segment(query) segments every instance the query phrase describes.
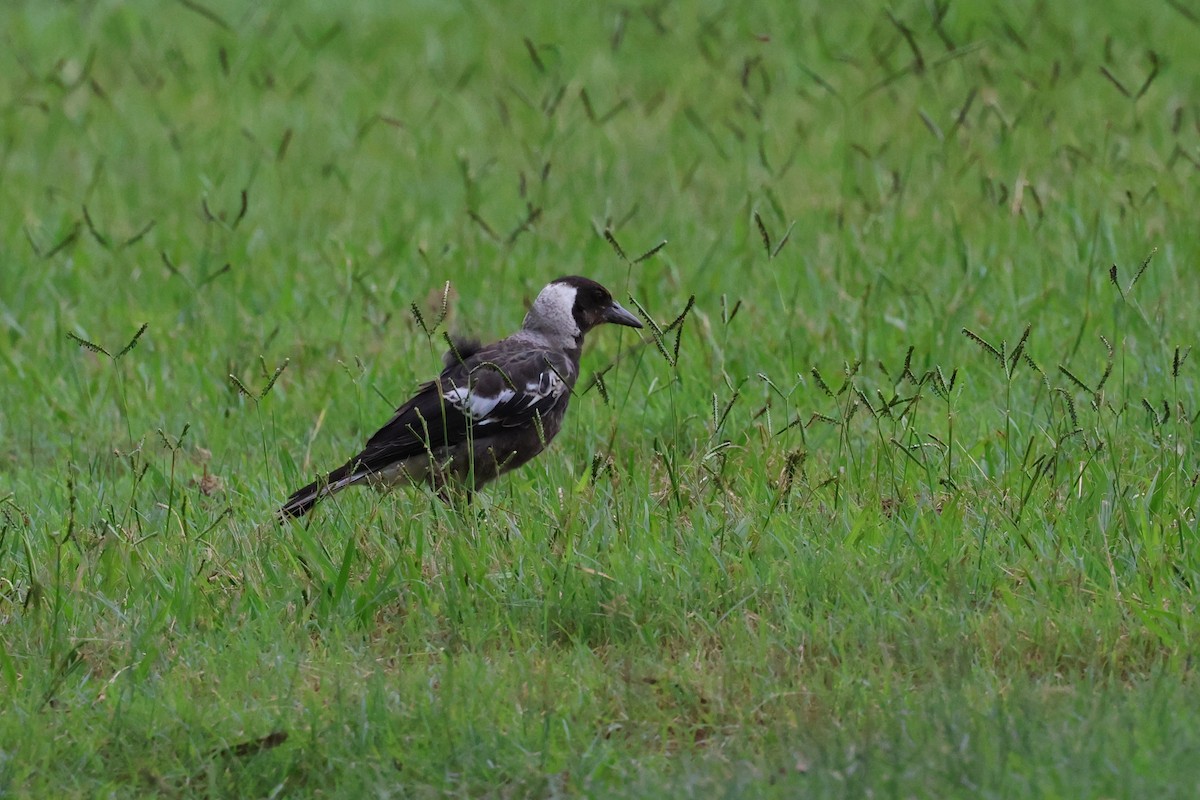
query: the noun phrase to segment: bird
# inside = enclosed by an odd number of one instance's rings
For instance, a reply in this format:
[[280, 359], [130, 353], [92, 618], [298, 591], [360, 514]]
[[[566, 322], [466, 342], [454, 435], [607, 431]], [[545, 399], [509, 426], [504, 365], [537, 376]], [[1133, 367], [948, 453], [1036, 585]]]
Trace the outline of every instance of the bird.
[[321, 500], [354, 485], [367, 484], [383, 489], [403, 483], [427, 485], [449, 504], [462, 497], [468, 502], [475, 491], [505, 473], [522, 466], [543, 451], [559, 432], [578, 376], [585, 334], [604, 322], [642, 329], [639, 319], [613, 299], [611, 292], [598, 282], [582, 276], [563, 276], [546, 285], [535, 298], [519, 331], [487, 346], [473, 340], [451, 340], [440, 376], [423, 384], [366, 443], [359, 453], [334, 470], [292, 493], [276, 513], [284, 521], [304, 516]]

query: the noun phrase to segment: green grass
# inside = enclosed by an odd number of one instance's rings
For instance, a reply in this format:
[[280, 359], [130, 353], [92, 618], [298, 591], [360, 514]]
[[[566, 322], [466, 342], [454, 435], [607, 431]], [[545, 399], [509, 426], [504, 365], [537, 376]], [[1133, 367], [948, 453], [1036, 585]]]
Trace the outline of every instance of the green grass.
[[[1194, 797], [1200, 787], [1200, 717], [1196, 704], [1199, 461], [1196, 448], [1200, 167], [1200, 13], [1187, 3], [864, 4], [593, 3], [574, 9], [431, 3], [100, 2], [9, 2], [0, 11], [0, 788], [0, 796], [597, 796]], [[643, 336], [610, 327], [593, 334], [567, 425], [549, 453], [492, 487], [473, 512], [460, 516], [423, 491], [343, 493], [302, 524], [277, 527], [271, 514], [291, 489], [349, 456], [416, 384], [436, 371], [447, 331], [494, 337], [511, 331], [542, 284], [567, 272], [596, 277], [655, 321]]]

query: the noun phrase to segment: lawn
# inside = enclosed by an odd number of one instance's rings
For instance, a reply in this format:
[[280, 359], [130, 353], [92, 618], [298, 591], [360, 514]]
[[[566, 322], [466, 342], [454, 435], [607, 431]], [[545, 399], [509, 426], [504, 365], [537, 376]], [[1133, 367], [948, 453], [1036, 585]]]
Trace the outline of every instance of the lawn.
[[[202, 0], [56, 3], [14, 0], [0, 8], [0, 797], [1196, 797], [1200, 790], [1196, 591], [1200, 573], [1197, 347], [1200, 342], [1200, 9], [1193, 3], [674, 3], [506, 4]], [[514, 331], [537, 290], [564, 273], [599, 279], [647, 325], [594, 331], [564, 430], [548, 452], [458, 511], [423, 490], [344, 492], [298, 523], [278, 525], [273, 512], [291, 490], [344, 461], [439, 364], [448, 333], [494, 338]]]

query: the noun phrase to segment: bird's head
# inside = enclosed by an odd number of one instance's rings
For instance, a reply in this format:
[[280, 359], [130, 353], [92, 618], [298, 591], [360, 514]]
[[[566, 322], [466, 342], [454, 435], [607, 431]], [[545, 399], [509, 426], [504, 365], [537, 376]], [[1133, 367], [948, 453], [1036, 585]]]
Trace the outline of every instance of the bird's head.
[[638, 328], [643, 327], [636, 317], [614, 300], [610, 292], [602, 285], [587, 278], [576, 276], [568, 276], [556, 280], [549, 284], [539, 293], [525, 319], [524, 328], [554, 337], [571, 338], [578, 340], [591, 329], [603, 323], [611, 323]]

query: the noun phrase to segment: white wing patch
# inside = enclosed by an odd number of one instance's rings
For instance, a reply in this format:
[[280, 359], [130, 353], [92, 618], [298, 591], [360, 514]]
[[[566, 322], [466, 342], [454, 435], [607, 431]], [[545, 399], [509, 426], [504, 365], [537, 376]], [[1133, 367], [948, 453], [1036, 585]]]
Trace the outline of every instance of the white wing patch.
[[531, 381], [526, 384], [522, 400], [522, 408], [529, 408], [548, 398], [556, 398], [562, 395], [567, 389], [566, 384], [554, 370], [550, 369], [541, 373], [537, 381]]
[[519, 391], [506, 387], [497, 396], [488, 396], [472, 392], [469, 387], [458, 387], [445, 393], [446, 401], [463, 413], [476, 425], [482, 426], [504, 421], [504, 416], [493, 416], [499, 408], [506, 414], [520, 414], [550, 399], [556, 399], [569, 390], [566, 383], [553, 369], [547, 369], [534, 380], [530, 381]]
[[509, 402], [515, 395], [514, 389], [503, 389], [498, 395], [491, 397], [474, 393], [467, 387], [459, 387], [447, 392], [445, 396], [446, 400], [472, 420], [482, 424], [487, 424], [496, 420], [487, 418], [499, 405]]

